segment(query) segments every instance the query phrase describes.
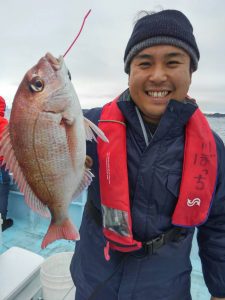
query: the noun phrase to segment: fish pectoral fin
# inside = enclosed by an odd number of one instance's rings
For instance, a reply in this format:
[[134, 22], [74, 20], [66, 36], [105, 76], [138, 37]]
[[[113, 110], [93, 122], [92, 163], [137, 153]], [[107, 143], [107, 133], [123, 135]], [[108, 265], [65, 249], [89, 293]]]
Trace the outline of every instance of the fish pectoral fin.
[[83, 178], [82, 179], [77, 189], [73, 195], [72, 198], [72, 202], [76, 201], [76, 200], [84, 190], [88, 188], [88, 187], [91, 183], [94, 176], [91, 172], [90, 169], [86, 168], [84, 172]]
[[106, 142], [110, 142], [109, 141], [102, 130], [98, 127], [92, 122], [88, 119], [84, 117], [84, 121], [86, 136], [86, 140], [90, 140], [89, 141], [93, 140], [97, 142], [97, 140], [95, 134], [104, 141]]
[[10, 138], [9, 130], [8, 125], [4, 130], [1, 141], [0, 142], [0, 156], [3, 156], [3, 164], [5, 164], [6, 171], [7, 170], [8, 170], [13, 173], [13, 178], [14, 180], [17, 184], [20, 191], [20, 192], [24, 194], [25, 201], [30, 208], [41, 215], [45, 217], [50, 217], [50, 214], [48, 209], [35, 195], [28, 184], [24, 175], [17, 160], [13, 149], [12, 146]]
[[61, 224], [51, 223], [45, 236], [42, 242], [41, 247], [42, 249], [46, 248], [47, 245], [55, 241], [56, 240], [62, 239], [71, 240], [79, 240], [80, 238], [79, 232], [78, 231], [74, 224], [68, 219], [65, 219]]

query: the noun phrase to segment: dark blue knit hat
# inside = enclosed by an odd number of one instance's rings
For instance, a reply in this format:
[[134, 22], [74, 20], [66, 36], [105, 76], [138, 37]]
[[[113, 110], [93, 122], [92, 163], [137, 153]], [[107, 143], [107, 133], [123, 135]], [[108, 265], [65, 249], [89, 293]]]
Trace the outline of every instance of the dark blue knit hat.
[[162, 44], [175, 46], [183, 49], [190, 55], [192, 64], [193, 71], [197, 70], [200, 54], [193, 33], [193, 28], [190, 22], [187, 18], [182, 12], [175, 10], [164, 10], [157, 13], [147, 15], [138, 20], [134, 27], [133, 31], [127, 45], [125, 52], [124, 59], [125, 67], [125, 72], [129, 74], [130, 64], [133, 58], [141, 51], [146, 48], [153, 46]]

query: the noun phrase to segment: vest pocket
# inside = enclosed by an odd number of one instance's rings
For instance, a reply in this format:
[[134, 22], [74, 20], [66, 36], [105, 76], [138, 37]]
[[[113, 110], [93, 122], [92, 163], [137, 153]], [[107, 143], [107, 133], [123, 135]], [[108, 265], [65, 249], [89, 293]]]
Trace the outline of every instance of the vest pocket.
[[165, 186], [165, 193], [163, 196], [163, 213], [168, 216], [171, 216], [173, 213], [178, 199], [180, 186], [181, 178], [181, 173], [169, 173], [167, 176]]
[[110, 208], [102, 204], [103, 220], [103, 227], [110, 231], [114, 232], [123, 237], [130, 237], [131, 235], [128, 220], [128, 213], [125, 211], [120, 210], [116, 209]]
[[178, 198], [179, 194], [181, 179], [181, 174], [179, 173], [169, 173], [167, 178], [167, 182], [166, 186], [170, 193], [177, 198]]

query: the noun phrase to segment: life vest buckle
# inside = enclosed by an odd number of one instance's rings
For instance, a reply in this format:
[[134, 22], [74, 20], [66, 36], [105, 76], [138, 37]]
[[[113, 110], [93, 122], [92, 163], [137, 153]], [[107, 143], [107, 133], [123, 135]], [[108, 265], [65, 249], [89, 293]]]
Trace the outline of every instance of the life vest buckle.
[[144, 249], [146, 253], [151, 255], [158, 249], [162, 247], [165, 243], [165, 234], [162, 234], [153, 239], [146, 242], [143, 242], [143, 249]]

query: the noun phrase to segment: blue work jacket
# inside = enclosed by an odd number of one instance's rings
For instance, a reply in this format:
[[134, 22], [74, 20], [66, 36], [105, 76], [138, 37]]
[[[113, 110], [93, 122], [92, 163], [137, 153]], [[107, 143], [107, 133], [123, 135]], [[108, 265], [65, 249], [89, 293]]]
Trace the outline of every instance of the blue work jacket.
[[[190, 260], [190, 254], [194, 232], [194, 228], [189, 228], [185, 237], [181, 240], [167, 243], [152, 255], [148, 254], [142, 250], [131, 253], [122, 253], [110, 250], [111, 261], [106, 261], [103, 252], [106, 242], [100, 227], [85, 208], [80, 230], [81, 240], [77, 242], [74, 256], [71, 263], [71, 274], [77, 289], [76, 300], [88, 300], [93, 291], [98, 287], [95, 300], [190, 300], [190, 276], [192, 268]], [[171, 228], [171, 217], [176, 205], [181, 181], [185, 135], [185, 125], [197, 107], [192, 101], [179, 102], [171, 99], [153, 136], [150, 132], [148, 127], [145, 123], [146, 130], [150, 142], [147, 146], [134, 103], [129, 96], [129, 92], [125, 91], [120, 97], [118, 105], [126, 119], [127, 129], [127, 151], [129, 188], [134, 239], [144, 242], [152, 239]], [[204, 278], [211, 295], [219, 297], [225, 297], [225, 148], [221, 139], [214, 132], [218, 154], [218, 179], [214, 197], [207, 221], [202, 225], [198, 227], [198, 234], [199, 252], [202, 263]], [[87, 142], [87, 154], [92, 157], [94, 163], [92, 171], [95, 176], [88, 192], [88, 201], [92, 201], [101, 214], [98, 166], [97, 146], [95, 142]], [[94, 108], [85, 112], [85, 116], [97, 125], [102, 108]], [[98, 286], [104, 282], [101, 288]]]

